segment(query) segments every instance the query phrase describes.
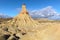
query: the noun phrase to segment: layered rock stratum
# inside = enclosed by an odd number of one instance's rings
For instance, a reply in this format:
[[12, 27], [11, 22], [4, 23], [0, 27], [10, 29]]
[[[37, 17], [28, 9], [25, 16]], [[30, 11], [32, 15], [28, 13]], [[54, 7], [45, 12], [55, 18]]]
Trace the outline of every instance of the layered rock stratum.
[[2, 23], [0, 25], [0, 40], [60, 40], [60, 26], [59, 28], [60, 24], [60, 23], [58, 23], [54, 22], [54, 23], [49, 22], [43, 23], [45, 22], [40, 23], [37, 21], [32, 19], [30, 15], [29, 17], [29, 14], [26, 9], [26, 6], [24, 5], [22, 5], [22, 11], [15, 17], [11, 20], [7, 21], [8, 22]]

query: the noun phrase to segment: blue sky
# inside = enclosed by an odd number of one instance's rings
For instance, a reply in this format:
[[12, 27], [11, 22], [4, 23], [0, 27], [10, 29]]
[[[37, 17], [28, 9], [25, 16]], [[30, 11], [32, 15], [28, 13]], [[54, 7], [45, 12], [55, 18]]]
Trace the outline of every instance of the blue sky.
[[18, 10], [21, 10], [21, 7], [23, 3], [25, 3], [27, 7], [27, 8], [29, 11], [41, 9], [48, 6], [52, 6], [56, 11], [56, 12], [60, 13], [60, 0], [0, 0], [0, 13], [9, 15], [10, 16], [16, 16], [20, 11]]

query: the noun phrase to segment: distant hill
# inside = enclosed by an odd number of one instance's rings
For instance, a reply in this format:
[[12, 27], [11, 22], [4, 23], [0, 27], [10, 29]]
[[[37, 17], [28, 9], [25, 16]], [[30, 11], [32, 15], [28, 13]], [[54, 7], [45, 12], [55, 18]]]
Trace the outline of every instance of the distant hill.
[[38, 10], [34, 10], [30, 12], [30, 15], [34, 18], [46, 18], [54, 20], [60, 20], [60, 14], [56, 12], [56, 10], [51, 6], [49, 6]]
[[0, 14], [0, 18], [12, 18], [12, 17], [5, 14]]

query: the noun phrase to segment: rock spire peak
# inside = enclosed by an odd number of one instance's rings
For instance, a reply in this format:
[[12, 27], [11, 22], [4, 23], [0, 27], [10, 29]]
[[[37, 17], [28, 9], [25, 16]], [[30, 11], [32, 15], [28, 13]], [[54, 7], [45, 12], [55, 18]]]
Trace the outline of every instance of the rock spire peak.
[[22, 6], [22, 12], [27, 12], [26, 5], [24, 3]]

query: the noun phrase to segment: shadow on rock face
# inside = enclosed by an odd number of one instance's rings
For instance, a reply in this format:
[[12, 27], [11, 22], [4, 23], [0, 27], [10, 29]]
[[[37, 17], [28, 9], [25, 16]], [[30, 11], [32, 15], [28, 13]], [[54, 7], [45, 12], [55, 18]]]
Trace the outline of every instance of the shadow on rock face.
[[15, 35], [17, 34], [13, 34], [14, 38], [11, 39], [14, 40], [18, 40], [21, 39], [17, 36]]
[[9, 35], [5, 35], [3, 36], [5, 39], [6, 40], [11, 36]]
[[7, 40], [10, 36], [11, 35], [0, 35], [0, 40]]
[[21, 38], [15, 35], [17, 34], [14, 34], [12, 35], [7, 39], [10, 40], [19, 40]]

